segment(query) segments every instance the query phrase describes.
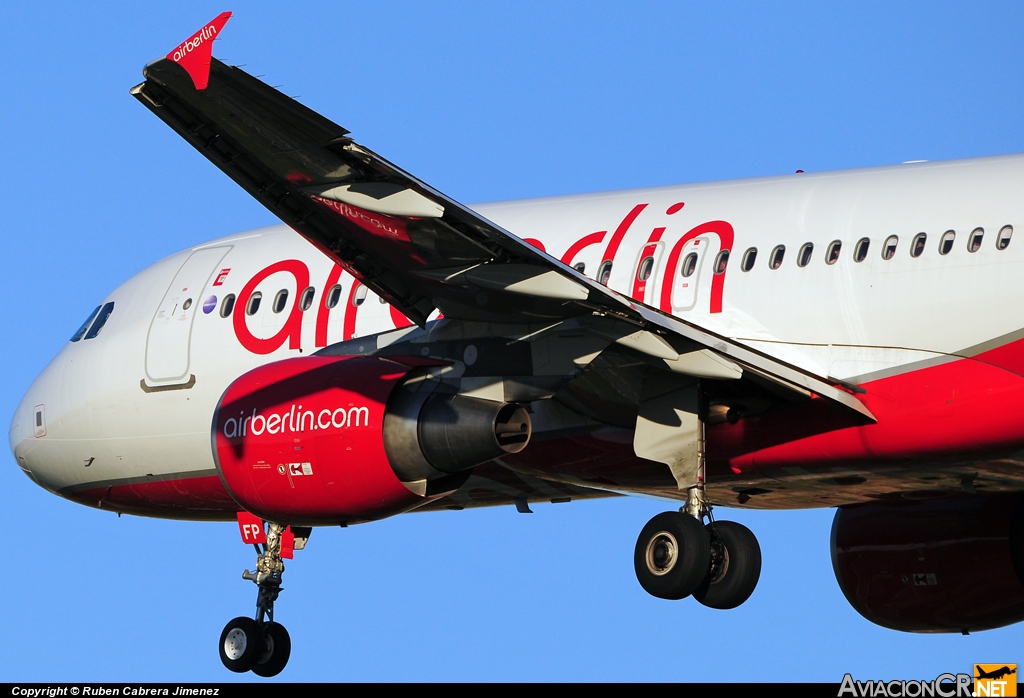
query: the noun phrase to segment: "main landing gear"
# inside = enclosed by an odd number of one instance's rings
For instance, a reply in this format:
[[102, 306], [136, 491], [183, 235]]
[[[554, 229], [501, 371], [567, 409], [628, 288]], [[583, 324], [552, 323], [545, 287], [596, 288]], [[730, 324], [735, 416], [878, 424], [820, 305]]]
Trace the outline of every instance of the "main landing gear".
[[[753, 592], [758, 582], [761, 565], [761, 550], [753, 533], [743, 525], [728, 521], [714, 522], [710, 509], [695, 487], [691, 492], [690, 502], [678, 512], [664, 512], [652, 518], [642, 530], [635, 546], [634, 565], [638, 580], [645, 591], [656, 597], [675, 600], [692, 595], [698, 602], [711, 608], [730, 609], [741, 605]], [[704, 517], [709, 523], [703, 525]]]
[[256, 620], [239, 616], [228, 623], [221, 634], [219, 648], [221, 661], [228, 670], [240, 673], [250, 671], [262, 677], [275, 676], [283, 670], [289, 659], [291, 647], [290, 639], [285, 627], [274, 621], [274, 603], [282, 589], [281, 585], [284, 566], [281, 556], [281, 540], [286, 527], [275, 523], [269, 523], [265, 543], [261, 549], [259, 544], [255, 545], [258, 554], [256, 572], [245, 571], [242, 578], [253, 581], [258, 587]]

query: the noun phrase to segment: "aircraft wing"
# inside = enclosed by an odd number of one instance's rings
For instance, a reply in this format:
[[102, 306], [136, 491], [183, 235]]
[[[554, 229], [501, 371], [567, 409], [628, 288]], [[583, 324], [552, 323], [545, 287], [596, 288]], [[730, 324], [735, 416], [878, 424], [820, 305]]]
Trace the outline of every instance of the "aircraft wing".
[[525, 513], [530, 504], [559, 503], [588, 499], [615, 497], [620, 495], [614, 492], [564, 483], [515, 472], [493, 462], [476, 467], [467, 481], [458, 490], [444, 498], [434, 500], [414, 511], [460, 510], [459, 509], [514, 505]]
[[[354, 141], [348, 131], [236, 67], [229, 66], [212, 57], [199, 68], [174, 60], [175, 52], [144, 67], [145, 80], [130, 93], [267, 208], [421, 327], [435, 308], [451, 319], [490, 322], [548, 322], [596, 313], [621, 319], [638, 329], [629, 343], [642, 352], [662, 354], [666, 344], [700, 350], [707, 359], [763, 377], [794, 392], [826, 398], [873, 419], [866, 407], [843, 385], [783, 362], [686, 321], [628, 299], [544, 253]], [[203, 36], [220, 18], [192, 38]], [[679, 351], [667, 348], [668, 360]]]

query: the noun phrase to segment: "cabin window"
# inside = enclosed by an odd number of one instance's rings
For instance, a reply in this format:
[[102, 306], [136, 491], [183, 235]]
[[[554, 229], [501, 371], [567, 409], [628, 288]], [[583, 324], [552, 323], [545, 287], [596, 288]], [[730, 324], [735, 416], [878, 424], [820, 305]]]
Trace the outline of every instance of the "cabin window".
[[895, 254], [898, 244], [898, 236], [894, 235], [890, 235], [884, 242], [882, 250], [882, 257], [885, 261], [891, 259]]
[[723, 274], [726, 270], [730, 254], [730, 250], [726, 249], [722, 249], [717, 256], [714, 269], [714, 273], [717, 275]]
[[799, 267], [806, 267], [810, 261], [813, 253], [813, 243], [805, 243], [800, 249], [797, 261]]
[[939, 245], [939, 251], [941, 255], [946, 255], [952, 250], [954, 243], [956, 234], [954, 230], [948, 230], [941, 237]]
[[999, 232], [996, 245], [998, 250], [1003, 250], [1008, 247], [1013, 231], [1012, 226], [1006, 224]]
[[86, 333], [99, 312], [102, 306], [97, 306], [89, 315], [87, 319], [73, 335], [70, 340], [72, 342], [78, 342]]
[[744, 254], [741, 265], [741, 270], [748, 273], [754, 266], [757, 254], [757, 249], [753, 247], [747, 250]]
[[340, 300], [342, 290], [342, 286], [338, 284], [333, 285], [325, 295], [325, 305], [329, 310], [337, 306]]
[[191, 306], [193, 302], [192, 298], [189, 298], [184, 301], [182, 308], [184, 310], [188, 310]]
[[282, 289], [276, 294], [272, 308], [273, 313], [280, 313], [285, 309], [289, 295], [288, 289]]
[[924, 232], [916, 234], [912, 241], [910, 253], [913, 258], [919, 257], [925, 249], [927, 236]]
[[359, 306], [365, 301], [367, 293], [367, 287], [361, 284], [358, 284], [355, 290], [352, 301], [352, 306]]
[[572, 266], [577, 271], [582, 274], [586, 273], [585, 272], [586, 266], [584, 262], [579, 262]]
[[842, 244], [840, 240], [831, 241], [826, 253], [826, 263], [830, 265], [834, 264], [838, 261]]
[[695, 271], [698, 259], [697, 253], [691, 251], [684, 259], [681, 272], [683, 277], [690, 277]]
[[305, 311], [312, 307], [315, 294], [315, 288], [311, 286], [304, 290], [300, 300], [300, 310]]
[[378, 300], [380, 304], [387, 304], [387, 300], [384, 297], [378, 296]]
[[865, 237], [857, 241], [854, 252], [854, 261], [859, 263], [865, 260], [868, 254], [870, 243], [870, 239]]
[[83, 339], [87, 340], [95, 338], [100, 332], [106, 323], [114, 308], [114, 302], [109, 302], [103, 305], [91, 327]]
[[654, 266], [654, 256], [648, 256], [643, 259], [638, 267], [637, 280], [642, 282], [648, 280], [652, 274]]
[[262, 293], [258, 291], [252, 293], [246, 307], [246, 314], [250, 316], [254, 315], [258, 310], [260, 306], [262, 297]]
[[968, 242], [968, 251], [972, 253], [978, 251], [981, 247], [984, 234], [984, 228], [976, 228], [971, 232]]
[[779, 268], [782, 264], [785, 252], [785, 245], [779, 245], [773, 249], [769, 259], [769, 267], [774, 270]]
[[599, 269], [598, 278], [599, 283], [606, 286], [610, 280], [610, 277], [612, 269], [612, 261], [608, 260], [602, 263]]
[[230, 294], [225, 296], [221, 304], [220, 315], [222, 318], [226, 318], [231, 315], [235, 301], [235, 294]]

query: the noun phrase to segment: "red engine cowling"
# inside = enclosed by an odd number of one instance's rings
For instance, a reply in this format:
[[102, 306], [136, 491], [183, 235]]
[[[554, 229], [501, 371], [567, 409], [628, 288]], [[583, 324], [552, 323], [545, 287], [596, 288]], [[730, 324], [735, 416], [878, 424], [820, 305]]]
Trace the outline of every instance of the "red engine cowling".
[[522, 406], [459, 395], [429, 372], [436, 362], [412, 358], [312, 356], [285, 360], [253, 369], [231, 384], [222, 397], [214, 417], [214, 449], [218, 470], [229, 493], [243, 508], [268, 520], [299, 525], [350, 523], [378, 519], [406, 511], [460, 487], [474, 466], [526, 447], [531, 431], [528, 413]]
[[865, 618], [884, 627], [911, 632], [960, 632], [996, 628], [1024, 620], [1024, 497], [1016, 494], [960, 496], [932, 500], [877, 503], [840, 508], [832, 526], [832, 561], [837, 580], [848, 601]]
[[381, 435], [386, 402], [396, 384], [410, 371], [410, 366], [378, 358], [344, 357], [304, 357], [275, 362], [253, 370], [233, 382], [222, 397], [214, 418], [216, 463], [227, 489], [245, 509], [270, 520], [309, 525], [374, 520], [413, 508], [426, 500], [403, 484], [388, 463]]

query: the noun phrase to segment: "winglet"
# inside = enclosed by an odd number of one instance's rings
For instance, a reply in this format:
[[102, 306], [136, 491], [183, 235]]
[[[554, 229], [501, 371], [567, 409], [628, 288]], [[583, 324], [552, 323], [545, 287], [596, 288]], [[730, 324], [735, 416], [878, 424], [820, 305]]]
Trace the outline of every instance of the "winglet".
[[179, 64], [188, 72], [197, 90], [205, 90], [208, 85], [213, 43], [233, 12], [223, 12], [188, 39], [169, 53], [166, 58]]

